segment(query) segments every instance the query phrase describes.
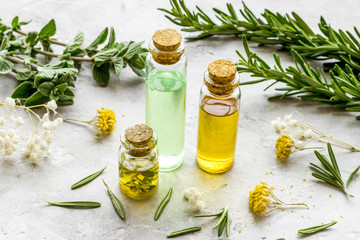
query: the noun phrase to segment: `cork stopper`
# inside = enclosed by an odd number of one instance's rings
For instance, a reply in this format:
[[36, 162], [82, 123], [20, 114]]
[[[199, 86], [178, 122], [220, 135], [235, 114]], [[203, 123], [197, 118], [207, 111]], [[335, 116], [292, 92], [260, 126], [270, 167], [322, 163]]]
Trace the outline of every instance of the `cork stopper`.
[[159, 30], [155, 32], [149, 45], [149, 50], [153, 57], [153, 58], [157, 63], [165, 65], [171, 65], [177, 63], [180, 59], [184, 52], [184, 46], [181, 35], [177, 30], [167, 28], [165, 29]]
[[152, 38], [154, 46], [158, 49], [162, 51], [173, 51], [177, 49], [180, 45], [182, 40], [182, 37], [180, 33], [173, 29], [168, 28], [160, 30], [159, 30], [155, 32]]
[[204, 82], [210, 92], [217, 95], [227, 95], [232, 93], [239, 84], [239, 76], [237, 73], [237, 69], [235, 65], [232, 61], [223, 59], [218, 60], [214, 61], [208, 65], [208, 76], [205, 75]]
[[148, 144], [151, 139], [153, 135], [153, 129], [148, 126], [144, 124], [138, 124], [136, 125], [135, 125], [126, 129], [125, 132], [125, 138], [132, 144], [139, 147], [140, 146], [144, 146]]
[[214, 82], [219, 83], [228, 83], [234, 80], [237, 70], [235, 65], [232, 61], [223, 59], [219, 59], [214, 61], [208, 65], [208, 68], [209, 76]]

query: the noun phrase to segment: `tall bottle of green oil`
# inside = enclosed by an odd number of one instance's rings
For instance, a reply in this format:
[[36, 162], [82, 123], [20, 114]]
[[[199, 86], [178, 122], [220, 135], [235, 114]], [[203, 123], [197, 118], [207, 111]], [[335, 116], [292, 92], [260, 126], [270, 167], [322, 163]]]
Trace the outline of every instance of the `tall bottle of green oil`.
[[183, 162], [184, 150], [185, 116], [186, 84], [186, 72], [187, 62], [184, 53], [184, 42], [180, 33], [173, 29], [163, 29], [155, 32], [149, 44], [149, 49], [150, 53], [146, 60], [146, 124], [152, 128], [156, 132], [158, 137], [159, 159], [159, 165], [160, 171], [171, 171], [181, 166]]

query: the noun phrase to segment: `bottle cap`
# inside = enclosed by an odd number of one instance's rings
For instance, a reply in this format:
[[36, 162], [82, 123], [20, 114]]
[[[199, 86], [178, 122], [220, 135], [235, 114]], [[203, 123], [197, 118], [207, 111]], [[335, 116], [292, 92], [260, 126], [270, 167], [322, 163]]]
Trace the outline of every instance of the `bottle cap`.
[[166, 28], [166, 29], [159, 30], [155, 32], [149, 44], [149, 50], [153, 57], [153, 58], [157, 63], [165, 65], [171, 65], [177, 63], [180, 59], [184, 52], [184, 46], [181, 34], [177, 31], [173, 29]]
[[209, 91], [217, 95], [227, 95], [232, 93], [239, 84], [239, 76], [237, 73], [237, 69], [235, 65], [232, 61], [223, 59], [218, 60], [214, 61], [208, 65], [208, 71], [205, 73], [204, 82], [207, 87]]
[[173, 29], [168, 28], [160, 30], [159, 30], [155, 32], [152, 38], [154, 46], [158, 49], [162, 51], [173, 51], [177, 49], [180, 45], [182, 40], [182, 37], [180, 33]]
[[132, 144], [138, 147], [147, 145], [151, 139], [153, 135], [153, 129], [148, 126], [144, 124], [138, 124], [136, 125], [135, 125], [126, 129], [125, 132], [125, 138]]
[[220, 59], [214, 61], [208, 65], [208, 68], [209, 76], [214, 82], [219, 83], [228, 83], [234, 80], [237, 70], [235, 65], [232, 61], [224, 59]]

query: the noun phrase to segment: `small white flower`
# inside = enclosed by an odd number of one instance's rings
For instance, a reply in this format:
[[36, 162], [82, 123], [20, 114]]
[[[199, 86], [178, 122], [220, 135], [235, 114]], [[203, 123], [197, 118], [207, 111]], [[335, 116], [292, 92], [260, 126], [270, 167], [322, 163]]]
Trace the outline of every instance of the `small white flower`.
[[4, 126], [6, 122], [6, 121], [4, 117], [0, 117], [0, 126]]
[[311, 139], [315, 137], [315, 136], [314, 132], [310, 129], [307, 129], [304, 133], [304, 137], [308, 139]]
[[57, 110], [57, 105], [55, 101], [53, 100], [52, 100], [46, 104], [46, 107], [55, 112], [56, 108]]
[[8, 109], [13, 108], [15, 105], [15, 101], [14, 99], [10, 97], [6, 97], [4, 104], [4, 107]]
[[304, 148], [306, 144], [306, 143], [307, 142], [303, 141], [296, 140], [294, 143], [295, 147], [299, 149], [304, 149]]
[[299, 122], [300, 121], [293, 119], [289, 121], [289, 126], [293, 128], [295, 128], [299, 126]]
[[285, 135], [290, 135], [291, 133], [291, 131], [290, 130], [285, 128], [286, 129], [284, 129], [280, 132]]
[[195, 206], [196, 210], [201, 211], [205, 208], [206, 203], [204, 201], [200, 200], [199, 202], [198, 200]]
[[285, 115], [284, 121], [285, 120], [287, 122], [291, 121], [292, 119], [292, 114], [288, 114], [290, 115]]
[[37, 161], [37, 159], [38, 157], [36, 152], [32, 152], [30, 155], [30, 160], [34, 163], [38, 162]]

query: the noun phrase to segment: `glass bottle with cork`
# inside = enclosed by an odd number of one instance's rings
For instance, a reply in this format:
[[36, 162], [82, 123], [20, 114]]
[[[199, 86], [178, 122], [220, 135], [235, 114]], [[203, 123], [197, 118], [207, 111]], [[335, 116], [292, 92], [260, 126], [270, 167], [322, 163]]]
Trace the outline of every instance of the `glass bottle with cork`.
[[124, 134], [121, 135], [121, 143], [119, 151], [119, 178], [120, 188], [123, 193], [129, 197], [138, 200], [144, 199], [153, 195], [156, 191], [158, 186], [159, 168], [158, 160], [157, 137], [151, 128], [144, 124], [138, 124], [126, 129]]
[[221, 59], [213, 62], [208, 65], [208, 69], [204, 75], [204, 84], [201, 89], [200, 98], [200, 106], [198, 132], [197, 155], [197, 163], [199, 167], [205, 171], [212, 173], [220, 173], [228, 171], [233, 166], [235, 155], [237, 133], [238, 125], [240, 102], [241, 93], [239, 86], [239, 76], [235, 64], [229, 60]]
[[149, 49], [150, 53], [147, 57], [145, 70], [146, 74], [146, 124], [150, 126], [158, 135], [159, 161], [160, 171], [171, 171], [181, 166], [183, 162], [184, 150], [185, 118], [186, 82], [186, 72], [187, 62], [184, 53], [184, 42], [180, 33], [173, 29], [163, 29], [155, 32], [149, 44]]

